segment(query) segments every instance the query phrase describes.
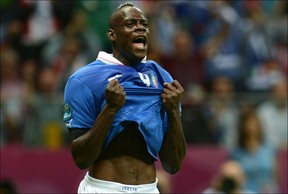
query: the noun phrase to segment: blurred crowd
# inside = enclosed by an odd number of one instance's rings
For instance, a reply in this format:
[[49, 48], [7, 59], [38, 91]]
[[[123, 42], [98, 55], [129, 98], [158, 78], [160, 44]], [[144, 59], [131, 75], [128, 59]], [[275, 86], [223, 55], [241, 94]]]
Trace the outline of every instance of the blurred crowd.
[[[272, 177], [277, 149], [287, 149], [287, 48], [288, 44], [287, 31], [287, 1], [277, 0], [224, 0], [204, 1], [200, 0], [186, 1], [146, 1], [132, 1], [144, 11], [149, 21], [150, 32], [150, 45], [148, 58], [156, 61], [181, 83], [185, 90], [182, 105], [182, 118], [185, 136], [188, 144], [208, 144], [221, 146], [231, 152], [231, 158], [240, 161], [247, 173], [254, 175], [258, 169], [262, 179], [251, 179], [251, 190], [259, 191], [261, 182], [274, 183], [269, 180], [261, 181], [268, 175]], [[67, 78], [77, 69], [93, 61], [100, 50], [111, 52], [111, 45], [106, 35], [110, 13], [123, 1], [80, 1], [44, 0], [38, 1], [20, 0], [18, 1], [1, 1], [1, 116], [1, 145], [18, 144], [28, 147], [38, 147], [50, 149], [58, 149], [67, 145], [69, 141], [62, 117], [63, 91]], [[264, 191], [276, 190], [276, 183], [272, 186], [266, 183]], [[259, 165], [257, 169], [253, 168], [258, 161], [263, 161], [263, 166]]]

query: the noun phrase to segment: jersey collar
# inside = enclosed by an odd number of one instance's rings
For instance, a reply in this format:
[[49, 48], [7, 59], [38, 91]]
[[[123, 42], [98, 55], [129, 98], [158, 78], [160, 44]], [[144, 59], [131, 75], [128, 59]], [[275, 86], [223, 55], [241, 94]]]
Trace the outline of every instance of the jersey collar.
[[[105, 64], [116, 65], [125, 65], [122, 63], [117, 59], [113, 57], [113, 54], [110, 54], [103, 51], [101, 51], [98, 53], [97, 60], [102, 60], [100, 61], [107, 63]], [[142, 62], [146, 62], [146, 56], [142, 61]]]

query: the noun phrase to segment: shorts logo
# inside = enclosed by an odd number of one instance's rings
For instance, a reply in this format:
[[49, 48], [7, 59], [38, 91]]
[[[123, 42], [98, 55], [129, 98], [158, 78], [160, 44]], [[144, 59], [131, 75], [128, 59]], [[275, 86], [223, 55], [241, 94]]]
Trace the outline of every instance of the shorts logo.
[[71, 106], [67, 103], [66, 102], [63, 106], [63, 114], [64, 112], [63, 117], [64, 122], [66, 122], [72, 118], [72, 110]]
[[122, 191], [132, 191], [137, 192], [137, 188], [124, 186], [123, 188], [122, 186]]

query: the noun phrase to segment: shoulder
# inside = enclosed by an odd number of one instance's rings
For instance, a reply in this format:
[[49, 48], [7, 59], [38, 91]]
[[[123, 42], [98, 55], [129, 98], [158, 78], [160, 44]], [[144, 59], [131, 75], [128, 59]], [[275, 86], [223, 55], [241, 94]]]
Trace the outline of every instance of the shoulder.
[[90, 93], [91, 92], [95, 90], [101, 89], [103, 87], [102, 83], [106, 80], [105, 79], [101, 74], [103, 74], [103, 70], [102, 70], [101, 66], [104, 67], [103, 63], [100, 61], [96, 60], [91, 63], [86, 65], [79, 69], [70, 76], [67, 81], [65, 88], [65, 95], [67, 95], [71, 92], [74, 96], [76, 94], [75, 91], [80, 91], [84, 92], [85, 91]]
[[160, 64], [152, 60], [147, 60], [145, 64], [147, 66], [154, 69], [155, 73], [156, 72], [163, 77], [169, 80], [172, 80], [172, 77], [169, 72], [164, 69]]
[[153, 60], [148, 60], [144, 63], [148, 66], [151, 66], [162, 71], [166, 71], [160, 64]]
[[273, 147], [273, 144], [266, 142], [265, 142], [262, 147], [263, 150], [272, 154], [273, 154], [277, 153], [277, 149], [276, 149], [274, 145]]
[[114, 69], [116, 65], [109, 65], [104, 62], [100, 60], [96, 60], [86, 65], [79, 69], [71, 75], [68, 79], [67, 84], [70, 84], [76, 82], [79, 84], [83, 84], [89, 87], [93, 87], [94, 88], [96, 84], [94, 83], [101, 83], [106, 82], [107, 78], [108, 77], [114, 72], [113, 67]]
[[106, 64], [99, 60], [96, 60], [82, 67], [73, 73], [70, 77], [71, 78], [78, 78], [80, 80], [86, 77], [89, 77], [90, 74], [94, 74], [100, 71], [98, 70], [105, 65], [106, 65]]

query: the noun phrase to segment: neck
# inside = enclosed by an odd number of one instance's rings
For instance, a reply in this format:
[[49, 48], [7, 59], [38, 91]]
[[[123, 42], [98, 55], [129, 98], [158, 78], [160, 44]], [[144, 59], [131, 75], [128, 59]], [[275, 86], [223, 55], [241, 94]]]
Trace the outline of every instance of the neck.
[[143, 60], [141, 59], [140, 59], [134, 56], [129, 56], [128, 54], [124, 53], [124, 54], [119, 52], [118, 50], [113, 49], [113, 57], [120, 61], [122, 63], [127, 66], [131, 66], [132, 67], [136, 65], [140, 62]]
[[259, 144], [260, 144], [258, 140], [254, 138], [249, 138], [246, 143], [246, 147], [248, 151], [252, 151], [256, 150], [259, 146]]

